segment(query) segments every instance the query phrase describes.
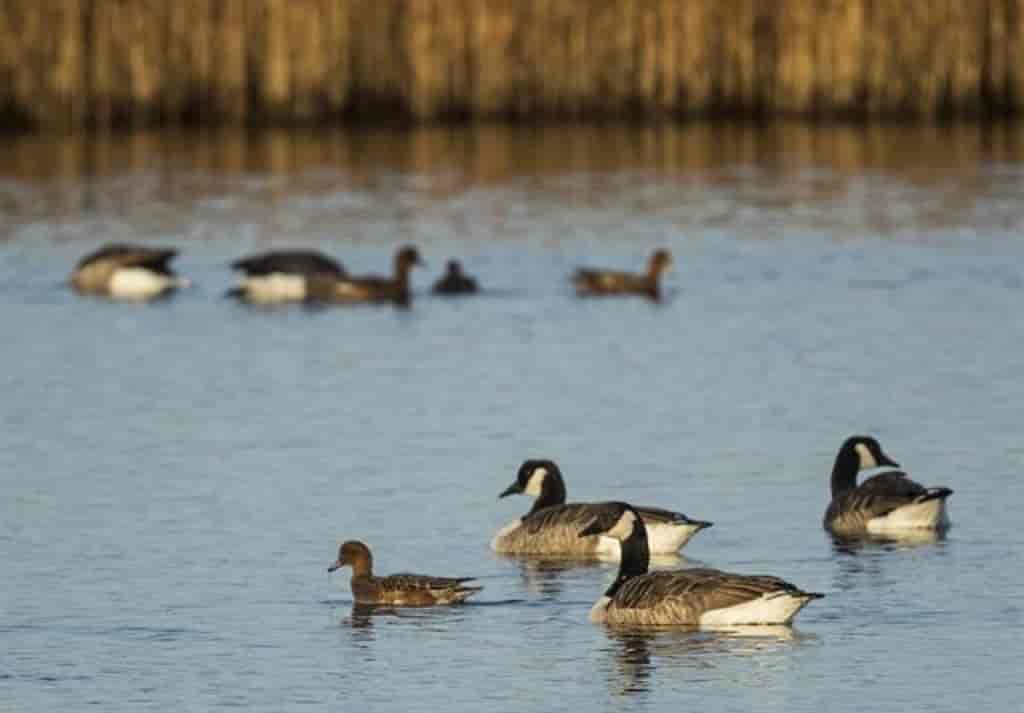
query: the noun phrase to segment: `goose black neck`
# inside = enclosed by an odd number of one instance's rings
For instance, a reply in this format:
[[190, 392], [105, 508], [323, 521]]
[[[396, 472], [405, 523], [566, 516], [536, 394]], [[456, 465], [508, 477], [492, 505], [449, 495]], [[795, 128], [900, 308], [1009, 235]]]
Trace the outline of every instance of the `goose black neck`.
[[629, 537], [621, 542], [621, 558], [618, 576], [606, 593], [610, 598], [626, 582], [630, 579], [647, 573], [649, 566], [650, 557], [646, 529], [642, 521], [638, 517], [634, 524], [633, 532]]
[[541, 509], [557, 505], [561, 505], [566, 502], [567, 494], [566, 487], [563, 479], [557, 467], [550, 467], [541, 485], [541, 493], [535, 500], [529, 514], [531, 514]]
[[831, 479], [831, 492], [833, 498], [856, 488], [856, 480], [859, 469], [860, 459], [854, 447], [845, 445], [840, 449], [834, 464]]

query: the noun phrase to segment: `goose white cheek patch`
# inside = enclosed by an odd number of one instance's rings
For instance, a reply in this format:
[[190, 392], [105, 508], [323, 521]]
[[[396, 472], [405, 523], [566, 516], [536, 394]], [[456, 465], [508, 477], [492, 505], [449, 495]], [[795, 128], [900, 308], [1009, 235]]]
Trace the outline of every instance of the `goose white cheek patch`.
[[855, 448], [860, 460], [860, 469], [868, 469], [878, 467], [878, 463], [868, 447], [862, 443], [857, 443]]
[[526, 495], [537, 497], [541, 494], [543, 483], [548, 474], [547, 468], [541, 467], [537, 467], [531, 474], [524, 491]]

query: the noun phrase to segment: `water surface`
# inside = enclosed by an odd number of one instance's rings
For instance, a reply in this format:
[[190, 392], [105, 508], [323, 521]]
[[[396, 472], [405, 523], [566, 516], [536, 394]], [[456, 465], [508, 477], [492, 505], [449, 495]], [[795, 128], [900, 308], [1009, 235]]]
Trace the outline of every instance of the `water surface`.
[[[0, 582], [0, 708], [11, 711], [212, 709], [425, 711], [666, 709], [808, 711], [914, 711], [1013, 710], [1018, 705], [1024, 590], [1018, 511], [1020, 502], [1024, 253], [1018, 130], [691, 129], [366, 132], [361, 134], [153, 135], [99, 140], [9, 139], [0, 161], [0, 375], [0, 554], [6, 570]], [[587, 610], [615, 575], [611, 564], [579, 566], [501, 558], [486, 548], [493, 531], [528, 508], [525, 498], [496, 499], [526, 457], [557, 458], [574, 499], [625, 498], [679, 509], [717, 524], [688, 544], [680, 563], [779, 575], [828, 597], [807, 607], [793, 629], [720, 634], [677, 631], [617, 632], [587, 623]], [[843, 437], [871, 432], [919, 481], [952, 487], [953, 530], [943, 540], [837, 549], [820, 528], [832, 459]], [[394, 246], [416, 242], [431, 266], [417, 276], [414, 308], [248, 309], [220, 298], [233, 279], [225, 264], [246, 252], [277, 246], [319, 246], [357, 272], [386, 270]], [[178, 266], [197, 286], [171, 300], [141, 307], [75, 297], [63, 283], [74, 260], [109, 239], [179, 246]], [[353, 612], [346, 574], [327, 577], [339, 540], [368, 541], [380, 570], [479, 576], [485, 591], [469, 606], [428, 611]], [[634, 268], [663, 245], [677, 256], [667, 301], [575, 299], [564, 277], [578, 264]], [[433, 299], [428, 284], [453, 255], [487, 288], [476, 300]]]

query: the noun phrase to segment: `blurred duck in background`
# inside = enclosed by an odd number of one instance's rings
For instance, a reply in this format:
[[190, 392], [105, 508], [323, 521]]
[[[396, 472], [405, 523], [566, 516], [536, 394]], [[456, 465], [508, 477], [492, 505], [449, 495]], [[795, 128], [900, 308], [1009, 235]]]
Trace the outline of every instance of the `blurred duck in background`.
[[351, 277], [320, 279], [313, 281], [309, 286], [308, 299], [336, 303], [359, 303], [390, 302], [403, 307], [411, 306], [410, 274], [413, 267], [425, 265], [416, 247], [411, 245], [407, 245], [398, 249], [393, 259], [393, 273], [391, 278], [375, 275]]
[[126, 244], [109, 244], [82, 258], [76, 266], [70, 280], [73, 288], [81, 294], [98, 295], [126, 301], [145, 301], [168, 296], [176, 290], [190, 286], [189, 281], [176, 275], [168, 263], [177, 255], [177, 250]]
[[476, 294], [479, 290], [476, 280], [464, 272], [459, 260], [448, 260], [446, 273], [434, 283], [432, 290], [434, 294], [447, 296]]
[[642, 295], [656, 301], [661, 298], [660, 281], [661, 274], [673, 264], [672, 254], [667, 249], [659, 249], [653, 253], [648, 262], [647, 272], [642, 274], [617, 271], [580, 268], [571, 276], [578, 296]]
[[285, 250], [267, 252], [240, 259], [231, 264], [232, 269], [243, 272], [245, 276], [240, 284], [228, 291], [228, 295], [251, 303], [262, 304], [301, 302], [309, 298], [310, 284], [346, 278], [346, 272], [340, 263], [318, 251], [308, 250]]

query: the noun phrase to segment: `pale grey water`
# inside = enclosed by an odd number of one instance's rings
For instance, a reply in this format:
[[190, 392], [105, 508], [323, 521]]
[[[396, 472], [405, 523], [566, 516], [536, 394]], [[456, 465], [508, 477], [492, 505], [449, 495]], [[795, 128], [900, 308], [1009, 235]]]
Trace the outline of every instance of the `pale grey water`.
[[[511, 710], [902, 711], [1020, 710], [1024, 586], [1020, 533], [1024, 319], [1023, 167], [1013, 158], [978, 155], [933, 137], [919, 154], [849, 167], [826, 151], [790, 163], [785, 145], [687, 166], [625, 159], [620, 167], [534, 157], [494, 175], [474, 167], [473, 146], [426, 161], [230, 169], [166, 156], [105, 167], [99, 176], [6, 174], [0, 180], [0, 486], [0, 710], [198, 710], [507, 711]], [[733, 570], [777, 574], [828, 596], [805, 609], [791, 633], [758, 638], [687, 632], [624, 635], [588, 623], [587, 610], [613, 577], [614, 565], [557, 569], [500, 558], [487, 549], [493, 532], [529, 506], [525, 498], [497, 500], [521, 459], [555, 457], [563, 467], [572, 499], [624, 498], [676, 508], [717, 523], [684, 550], [687, 560]], [[944, 541], [839, 552], [820, 528], [832, 458], [845, 435], [871, 432], [918, 480], [956, 489], [950, 504], [955, 527]], [[318, 245], [357, 271], [386, 269], [394, 244], [416, 242], [428, 261], [413, 309], [247, 309], [219, 298], [232, 280], [225, 263], [252, 250], [286, 244]], [[168, 302], [139, 307], [76, 297], [62, 283], [77, 257], [113, 238], [180, 246], [178, 268], [198, 285]], [[472, 606], [354, 617], [346, 575], [326, 577], [340, 539], [362, 538], [374, 548], [378, 570], [478, 576], [485, 589]], [[576, 300], [564, 278], [576, 264], [637, 267], [656, 246], [669, 246], [677, 257], [667, 302]], [[491, 293], [461, 302], [431, 298], [425, 289], [449, 256], [460, 256]], [[44, 163], [49, 150], [11, 146]]]

